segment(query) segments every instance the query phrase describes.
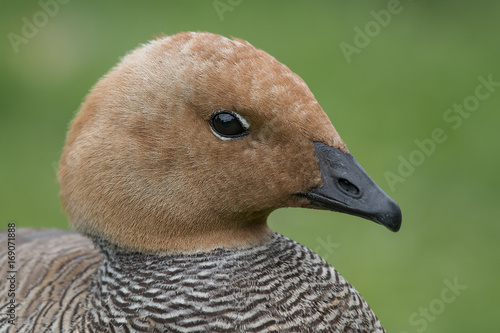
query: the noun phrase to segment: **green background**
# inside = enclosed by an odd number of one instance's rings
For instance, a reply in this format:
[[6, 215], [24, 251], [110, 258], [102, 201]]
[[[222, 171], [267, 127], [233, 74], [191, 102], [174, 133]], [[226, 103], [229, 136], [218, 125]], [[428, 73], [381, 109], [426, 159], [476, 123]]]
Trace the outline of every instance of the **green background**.
[[[276, 230], [311, 248], [327, 259], [362, 293], [389, 332], [491, 332], [498, 331], [499, 257], [500, 214], [498, 129], [500, 118], [500, 87], [496, 87], [455, 130], [442, 116], [454, 105], [472, 101], [480, 76], [500, 83], [500, 1], [401, 1], [395, 14], [381, 26], [370, 13], [388, 9], [392, 1], [219, 1], [227, 6], [224, 13], [218, 12], [213, 1], [87, 1], [73, 0], [59, 6], [56, 13], [43, 23], [42, 5], [35, 1], [8, 1], [3, 3], [0, 15], [0, 95], [0, 222], [3, 228], [12, 220], [20, 227], [30, 226], [67, 228], [67, 219], [60, 209], [56, 171], [68, 124], [90, 87], [127, 52], [157, 35], [200, 30], [241, 38], [266, 51], [288, 66], [306, 81], [353, 154], [378, 184], [401, 205], [404, 223], [400, 232], [395, 234], [371, 222], [342, 214], [302, 209], [283, 209], [271, 214], [270, 224]], [[22, 35], [23, 18], [42, 20], [38, 31], [15, 51], [8, 33]], [[408, 160], [410, 155], [420, 163], [404, 180], [391, 186], [384, 175], [389, 171], [397, 175], [401, 157]], [[447, 140], [436, 144], [433, 152], [421, 159], [415, 140], [428, 140], [436, 127], [444, 131]], [[355, 46], [356, 28], [369, 30], [369, 42], [358, 36], [358, 53], [351, 54], [349, 63], [340, 48], [341, 42]], [[467, 287], [453, 294], [444, 280]]]

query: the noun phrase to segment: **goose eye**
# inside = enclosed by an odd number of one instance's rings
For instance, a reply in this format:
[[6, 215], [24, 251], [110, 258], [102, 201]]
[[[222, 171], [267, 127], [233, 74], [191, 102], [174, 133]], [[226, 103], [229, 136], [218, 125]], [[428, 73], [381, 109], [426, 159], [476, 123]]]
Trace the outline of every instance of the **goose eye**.
[[249, 125], [244, 118], [233, 112], [229, 111], [219, 111], [212, 116], [210, 123], [212, 130], [220, 139], [226, 140], [246, 135], [248, 134]]

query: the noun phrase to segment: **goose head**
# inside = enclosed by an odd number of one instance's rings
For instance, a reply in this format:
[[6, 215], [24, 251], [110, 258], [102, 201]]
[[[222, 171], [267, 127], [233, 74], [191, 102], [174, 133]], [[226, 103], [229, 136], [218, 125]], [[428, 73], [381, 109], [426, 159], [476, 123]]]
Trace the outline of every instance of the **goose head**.
[[59, 168], [60, 196], [72, 226], [83, 234], [104, 239], [123, 248], [141, 251], [197, 252], [221, 247], [240, 248], [261, 244], [269, 240], [272, 234], [266, 222], [268, 216], [273, 210], [283, 207], [305, 207], [334, 210], [367, 218], [396, 231], [400, 228], [401, 214], [398, 205], [376, 185], [351, 155], [330, 121], [303, 80], [270, 55], [239, 39], [229, 39], [215, 34], [188, 32], [153, 40], [130, 53], [95, 85], [86, 98], [70, 127]]

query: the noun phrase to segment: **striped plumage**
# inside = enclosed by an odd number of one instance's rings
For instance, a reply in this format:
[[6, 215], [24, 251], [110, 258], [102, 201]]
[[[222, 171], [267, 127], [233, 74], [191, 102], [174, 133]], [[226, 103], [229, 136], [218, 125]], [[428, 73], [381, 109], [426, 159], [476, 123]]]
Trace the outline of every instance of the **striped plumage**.
[[[96, 270], [99, 266], [101, 261], [99, 253], [88, 238], [74, 232], [54, 230], [19, 229], [16, 233], [16, 279], [16, 326], [7, 323], [8, 317], [0, 315], [0, 332], [73, 332], [70, 328], [75, 319], [75, 315], [83, 311], [83, 301], [90, 292], [90, 283]], [[0, 282], [0, 313], [7, 313], [7, 304], [6, 279], [2, 278]], [[7, 256], [0, 256], [0, 276], [6, 277], [8, 269]], [[7, 234], [3, 231], [0, 235], [0, 249], [7, 249]]]
[[[103, 240], [95, 240], [103, 259], [87, 237], [72, 232], [24, 230], [18, 231], [19, 255], [18, 325], [17, 329], [0, 320], [1, 332], [383, 332], [382, 326], [359, 293], [331, 266], [314, 252], [277, 233], [266, 245], [243, 250], [218, 249], [207, 253], [177, 255], [145, 254], [120, 250]], [[0, 260], [1, 267], [0, 274], [5, 277], [6, 265]], [[4, 280], [0, 280], [0, 288], [5, 289]], [[3, 296], [0, 304], [5, 305]]]

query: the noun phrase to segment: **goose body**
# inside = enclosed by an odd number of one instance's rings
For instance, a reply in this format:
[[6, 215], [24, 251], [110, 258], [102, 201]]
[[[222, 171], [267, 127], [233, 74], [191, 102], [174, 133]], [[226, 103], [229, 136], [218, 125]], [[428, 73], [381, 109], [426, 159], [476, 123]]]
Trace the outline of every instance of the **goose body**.
[[[96, 250], [89, 239], [79, 234], [65, 231], [40, 231], [21, 229], [20, 240], [36, 236], [19, 247], [21, 267], [17, 275], [21, 277], [18, 300], [21, 305], [17, 310], [18, 332], [290, 332], [335, 332], [336, 327], [349, 331], [383, 332], [382, 326], [364, 300], [348, 282], [328, 263], [309, 249], [279, 234], [274, 234], [271, 240], [263, 245], [242, 250], [219, 249], [206, 253], [175, 255], [148, 255], [120, 250], [106, 242], [98, 241]], [[40, 251], [39, 257], [23, 255]], [[2, 273], [6, 273], [6, 265], [2, 265]], [[44, 302], [32, 302], [41, 298]], [[2, 312], [7, 310], [3, 305]]]
[[[209, 33], [182, 33], [152, 41], [129, 54], [93, 88], [71, 126], [60, 165], [61, 198], [72, 225], [78, 232], [51, 230], [19, 229], [16, 235], [18, 277], [15, 325], [0, 315], [0, 332], [384, 332], [380, 322], [359, 293], [328, 263], [309, 249], [269, 229], [265, 220], [272, 210], [282, 207], [302, 207], [328, 209], [358, 215], [397, 231], [402, 221], [399, 207], [367, 175], [354, 159], [303, 81], [274, 58], [244, 41], [232, 40]], [[0, 313], [7, 313], [6, 280], [0, 281]], [[6, 277], [8, 257], [0, 258], [0, 274]], [[6, 249], [7, 233], [0, 233], [0, 247]]]

